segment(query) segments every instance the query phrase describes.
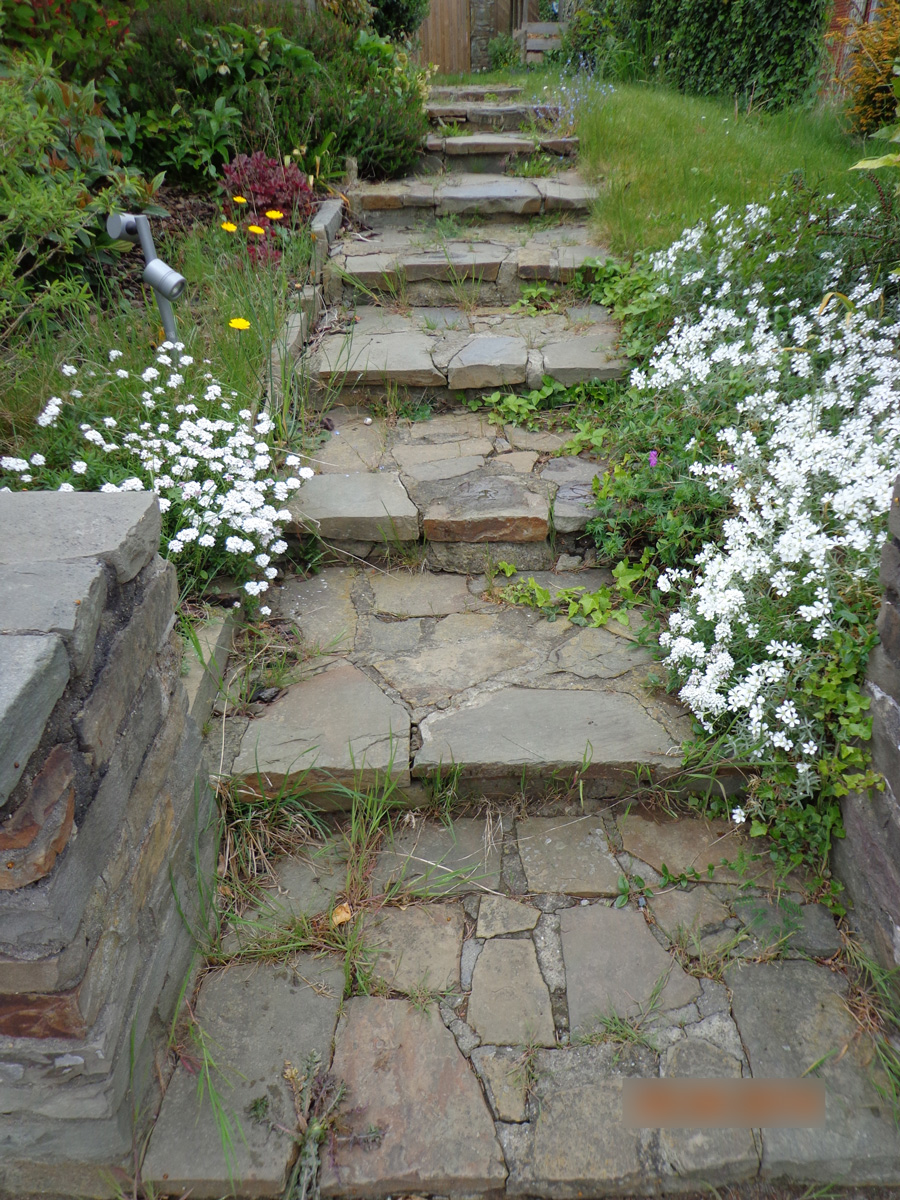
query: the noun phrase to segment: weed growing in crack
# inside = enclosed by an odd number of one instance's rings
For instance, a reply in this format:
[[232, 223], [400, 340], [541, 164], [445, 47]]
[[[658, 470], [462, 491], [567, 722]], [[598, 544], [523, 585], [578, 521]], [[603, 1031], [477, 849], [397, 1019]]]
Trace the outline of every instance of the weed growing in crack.
[[616, 1048], [613, 1058], [613, 1065], [617, 1064], [627, 1049], [642, 1045], [658, 1055], [658, 1048], [650, 1033], [645, 1027], [660, 1007], [661, 995], [668, 979], [669, 971], [665, 971], [656, 981], [646, 1004], [640, 1005], [638, 1014], [621, 1016], [611, 1006], [606, 1013], [597, 1017], [594, 1028], [576, 1036], [572, 1042], [581, 1045], [594, 1045], [613, 1044]]

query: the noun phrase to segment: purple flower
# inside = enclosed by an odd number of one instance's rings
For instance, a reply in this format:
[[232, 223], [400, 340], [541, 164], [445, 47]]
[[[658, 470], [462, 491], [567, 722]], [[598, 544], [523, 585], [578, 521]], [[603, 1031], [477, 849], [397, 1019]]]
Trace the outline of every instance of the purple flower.
[[655, 468], [657, 464], [658, 460], [658, 452], [654, 450], [650, 450], [648, 457], [648, 460], [650, 468]]

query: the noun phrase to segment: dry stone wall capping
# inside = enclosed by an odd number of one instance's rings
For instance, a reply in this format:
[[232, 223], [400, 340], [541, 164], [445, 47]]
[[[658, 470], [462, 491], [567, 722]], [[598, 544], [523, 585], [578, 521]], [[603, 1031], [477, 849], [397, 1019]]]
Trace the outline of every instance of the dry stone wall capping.
[[843, 801], [842, 807], [846, 836], [834, 846], [834, 868], [852, 900], [856, 925], [886, 968], [900, 967], [900, 477], [895, 481], [889, 520], [889, 538], [882, 551], [881, 574], [884, 595], [877, 626], [880, 642], [871, 653], [868, 666], [866, 690], [871, 699], [873, 768], [885, 777], [885, 790], [853, 793]]
[[150, 1118], [165, 1066], [168, 1029], [195, 950], [189, 924], [199, 921], [198, 873], [213, 869], [212, 799], [201, 777], [201, 741], [181, 681], [181, 640], [174, 628], [177, 587], [174, 568], [158, 556], [161, 520], [154, 494], [1, 493], [0, 498], [0, 1113], [0, 1197], [105, 1195], [132, 1155], [133, 1111]]

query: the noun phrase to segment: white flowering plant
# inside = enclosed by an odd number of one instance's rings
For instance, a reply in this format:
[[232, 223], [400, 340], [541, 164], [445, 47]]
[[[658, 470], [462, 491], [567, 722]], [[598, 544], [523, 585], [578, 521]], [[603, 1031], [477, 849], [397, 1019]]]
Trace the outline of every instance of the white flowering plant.
[[286, 503], [313, 472], [292, 455], [280, 456], [274, 444], [274, 423], [266, 413], [256, 414], [216, 380], [208, 362], [197, 362], [181, 343], [163, 343], [155, 358], [140, 371], [121, 367], [122, 351], [112, 349], [106, 364], [62, 364], [60, 393], [48, 399], [27, 437], [29, 450], [0, 457], [0, 490], [156, 491], [163, 515], [162, 555], [169, 557], [178, 569], [182, 593], [199, 592], [216, 576], [229, 575], [251, 600], [262, 596], [277, 573], [276, 560], [288, 549], [281, 532], [290, 515]]
[[[770, 835], [773, 856], [786, 868], [803, 862], [821, 871], [827, 895], [827, 857], [833, 837], [841, 836], [839, 797], [880, 784], [868, 761], [869, 701], [862, 687], [880, 596], [878, 573], [893, 479], [900, 469], [900, 313], [896, 285], [887, 268], [900, 257], [900, 225], [891, 208], [837, 207], [796, 183], [763, 205], [718, 212], [659, 254], [644, 257], [634, 269], [586, 266], [580, 289], [624, 317], [631, 350], [643, 360], [626, 380], [582, 387], [577, 439], [608, 456], [611, 465], [595, 495], [598, 514], [590, 526], [605, 561], [652, 552], [638, 589], [657, 605], [662, 655], [672, 684], [695, 718], [696, 738], [686, 751], [692, 762], [735, 761], [750, 767], [748, 793], [730, 814], [753, 835]], [[712, 803], [723, 815], [730, 813], [723, 800]]]

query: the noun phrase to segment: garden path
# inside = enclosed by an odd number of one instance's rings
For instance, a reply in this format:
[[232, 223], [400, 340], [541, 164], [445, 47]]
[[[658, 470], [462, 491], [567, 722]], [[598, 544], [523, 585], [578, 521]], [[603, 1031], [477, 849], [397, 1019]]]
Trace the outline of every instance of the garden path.
[[[803, 1183], [900, 1183], [900, 1139], [868, 1041], [851, 1015], [841, 936], [829, 911], [809, 901], [800, 877], [776, 883], [767, 859], [731, 823], [681, 817], [638, 803], [652, 786], [686, 787], [676, 749], [690, 729], [683, 710], [652, 684], [653, 656], [639, 641], [640, 617], [594, 629], [500, 601], [499, 587], [531, 577], [550, 592], [610, 585], [585, 536], [594, 479], [605, 465], [589, 455], [553, 458], [563, 439], [468, 410], [452, 400], [622, 371], [606, 312], [547, 299], [510, 313], [523, 285], [566, 283], [583, 259], [600, 254], [583, 219], [590, 193], [569, 171], [549, 180], [454, 173], [455, 161], [509, 153], [483, 125], [511, 135], [529, 114], [516, 98], [465, 94], [436, 99], [432, 116], [474, 127], [431, 141], [445, 174], [356, 189], [351, 200], [371, 229], [335, 242], [325, 275], [329, 310], [305, 365], [314, 391], [339, 393], [327, 416], [331, 439], [308, 460], [318, 470], [294, 505], [293, 535], [316, 528], [331, 556], [321, 573], [271, 589], [271, 621], [295, 624], [311, 654], [300, 683], [242, 694], [242, 713], [229, 718], [235, 684], [213, 731], [218, 771], [236, 777], [241, 794], [285, 795], [297, 784], [328, 809], [395, 785], [408, 814], [361, 849], [339, 838], [281, 860], [258, 904], [228, 931], [222, 948], [238, 962], [204, 977], [195, 1011], [222, 1072], [218, 1105], [199, 1093], [189, 1058], [174, 1071], [141, 1173], [163, 1195], [277, 1197], [316, 1157], [315, 1131], [329, 1124], [327, 1093], [299, 1110], [287, 1063], [301, 1071], [313, 1051], [348, 1090], [320, 1153], [323, 1196], [534, 1196], [558, 1198], [689, 1190], [776, 1177]], [[761, 1118], [724, 1128], [628, 1127], [622, 1096], [637, 1080], [674, 1080], [824, 1080], [825, 1125], [782, 1128]], [[257, 966], [251, 957], [287, 927], [300, 951]], [[311, 954], [327, 937], [345, 940], [345, 956]], [[785, 1087], [763, 1098], [769, 1114]]]

